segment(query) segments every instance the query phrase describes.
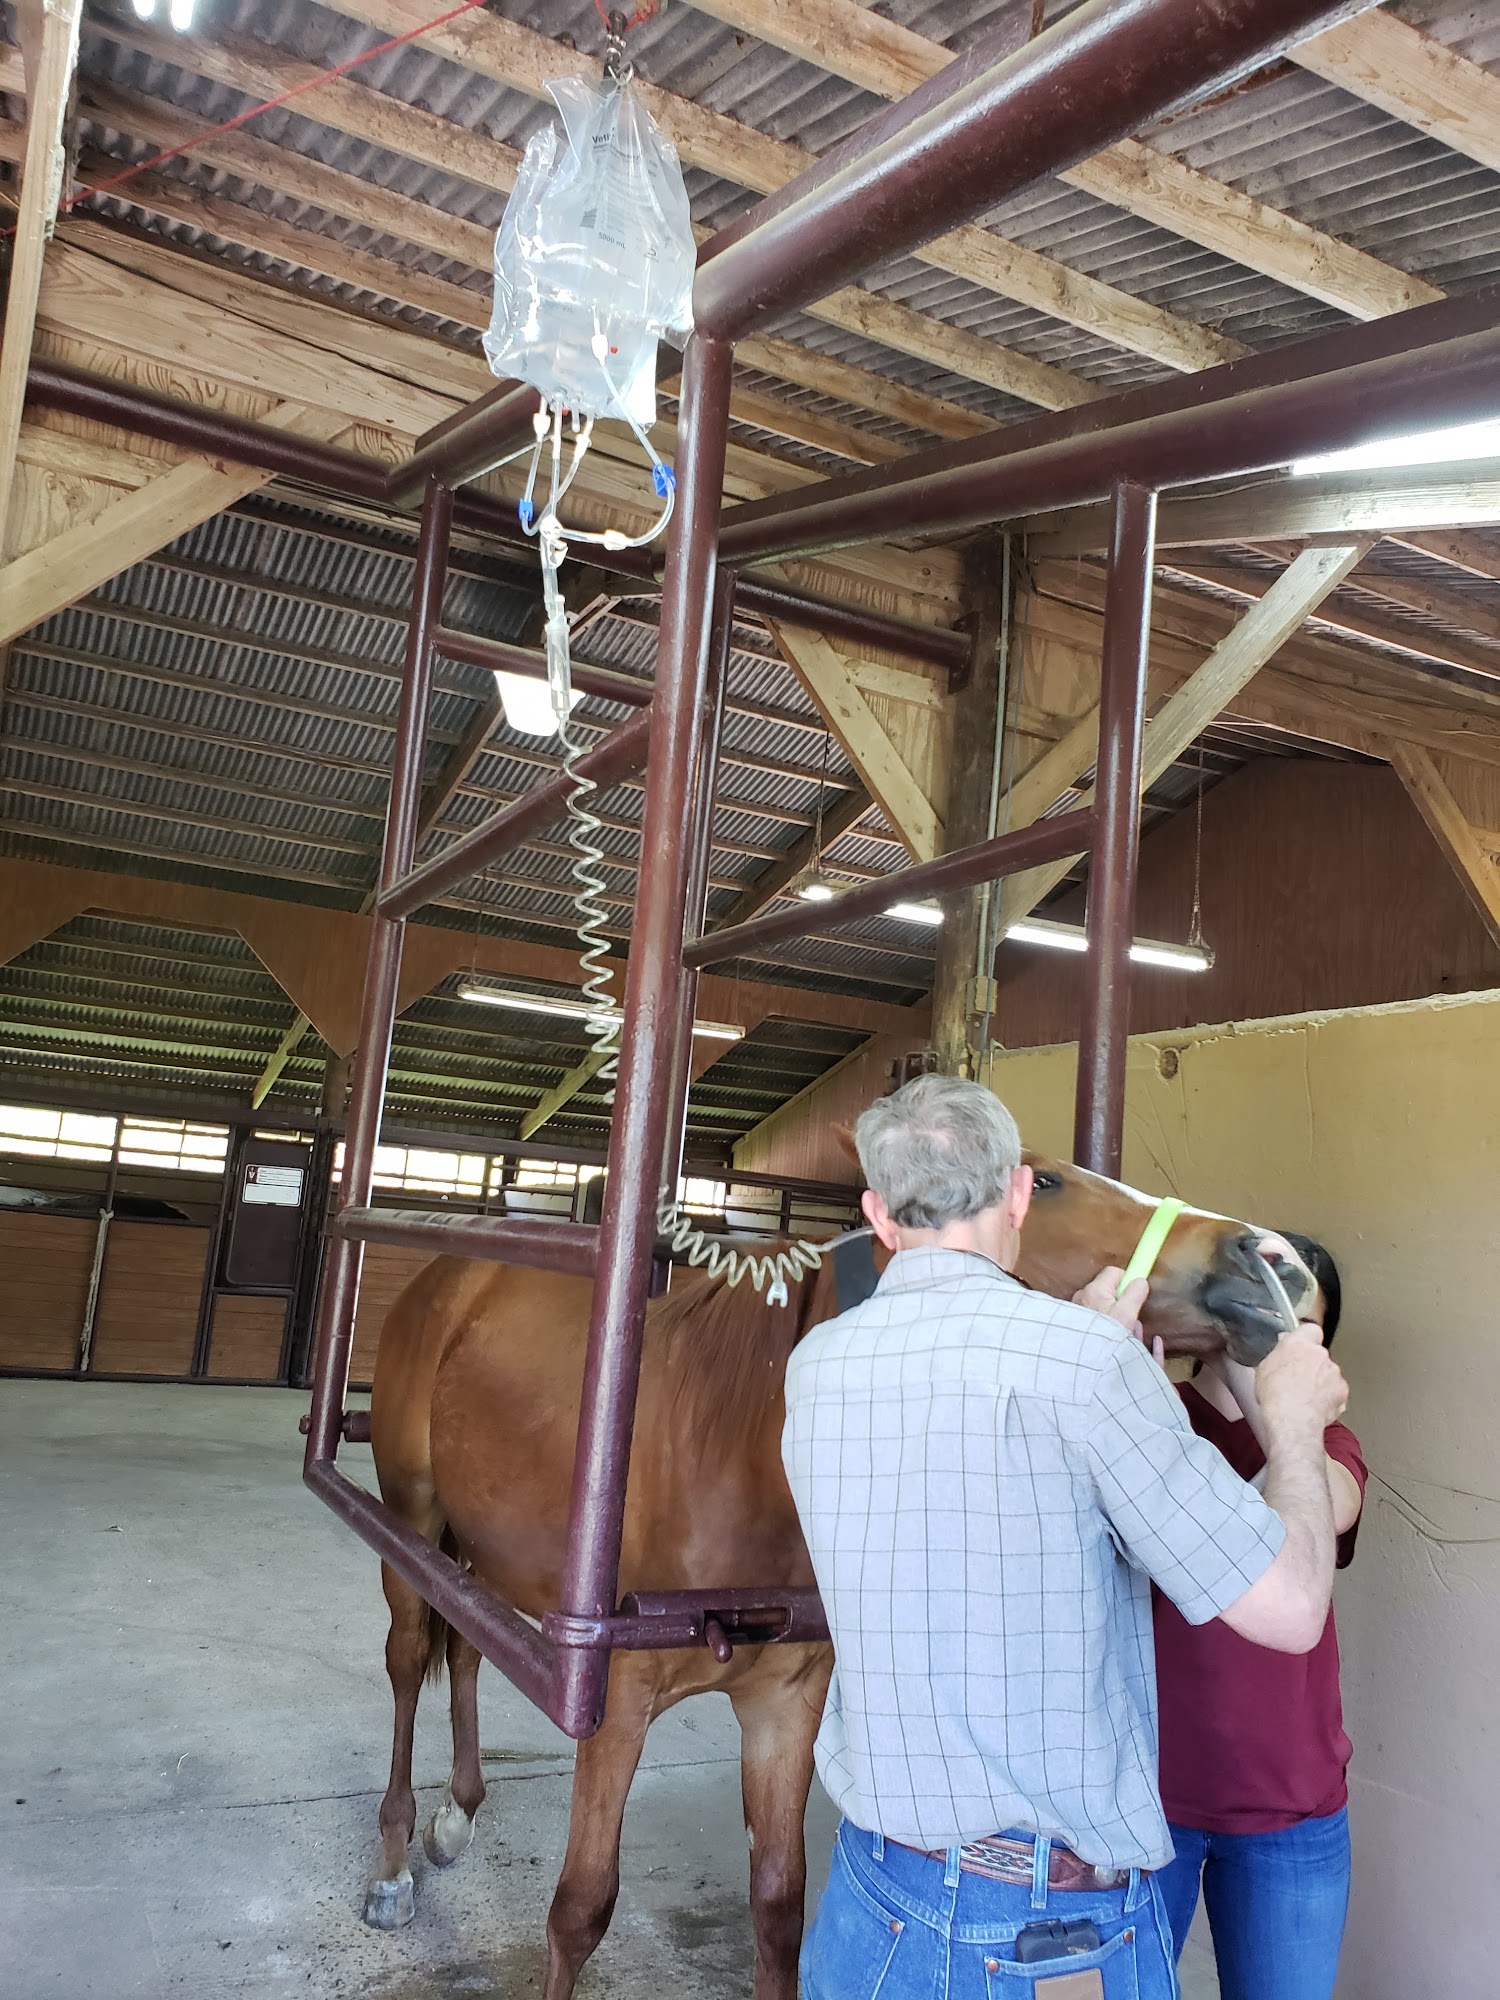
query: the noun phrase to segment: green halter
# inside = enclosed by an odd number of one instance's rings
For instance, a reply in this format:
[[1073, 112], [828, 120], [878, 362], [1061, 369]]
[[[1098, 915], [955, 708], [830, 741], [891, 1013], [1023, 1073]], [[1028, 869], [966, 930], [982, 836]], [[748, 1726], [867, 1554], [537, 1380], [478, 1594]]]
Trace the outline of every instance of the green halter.
[[1187, 1205], [1176, 1197], [1166, 1197], [1157, 1202], [1142, 1232], [1117, 1289], [1117, 1298], [1136, 1279], [1149, 1278], [1172, 1227]]

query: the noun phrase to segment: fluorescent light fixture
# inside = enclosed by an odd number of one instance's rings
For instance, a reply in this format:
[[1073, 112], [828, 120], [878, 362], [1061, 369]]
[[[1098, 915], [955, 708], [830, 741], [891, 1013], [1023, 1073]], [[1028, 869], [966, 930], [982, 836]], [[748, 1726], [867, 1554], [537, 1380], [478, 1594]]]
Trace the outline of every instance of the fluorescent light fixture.
[[[508, 726], [519, 733], [547, 737], [555, 735], [558, 727], [550, 686], [546, 680], [496, 671], [493, 676]], [[570, 712], [583, 697], [581, 691], [573, 691], [570, 700]]]
[[[619, 1026], [624, 1016], [617, 1010], [594, 1009], [583, 1003], [548, 996], [517, 993], [480, 985], [468, 984], [460, 988], [458, 996], [462, 1000], [513, 1010]], [[695, 1022], [693, 1032], [695, 1037], [732, 1042], [742, 1039], [746, 1031], [733, 1023]]]
[[939, 926], [943, 920], [943, 912], [938, 905], [909, 902], [896, 902], [883, 913], [889, 918], [930, 926]]
[[1409, 434], [1295, 461], [1291, 467], [1294, 477], [1344, 471], [1390, 469], [1500, 457], [1500, 417], [1468, 424]]
[[[1153, 940], [1136, 939], [1131, 942], [1130, 955], [1132, 962], [1182, 972], [1205, 972], [1213, 966], [1213, 952], [1204, 947]], [[1028, 918], [1013, 924], [1006, 933], [1006, 941], [1031, 944], [1081, 954], [1089, 948], [1083, 927], [1037, 918]]]
[[183, 33], [189, 32], [193, 24], [195, 0], [170, 0], [169, 11], [170, 22], [174, 30]]
[[154, 17], [156, 0], [134, 0], [134, 10], [138, 18], [145, 20], [149, 20]]

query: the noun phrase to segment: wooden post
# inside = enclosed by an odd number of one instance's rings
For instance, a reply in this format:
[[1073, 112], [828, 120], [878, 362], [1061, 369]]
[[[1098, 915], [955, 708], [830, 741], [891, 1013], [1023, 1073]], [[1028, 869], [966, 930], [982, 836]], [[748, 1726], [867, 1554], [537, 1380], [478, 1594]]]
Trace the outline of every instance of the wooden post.
[[45, 250], [54, 228], [66, 164], [64, 127], [80, 37], [83, 0], [49, 0], [44, 10], [39, 54], [34, 75], [28, 74], [27, 137], [20, 207], [6, 298], [3, 341], [0, 345], [0, 557], [3, 551]]
[[[969, 551], [967, 583], [973, 645], [970, 669], [957, 695], [949, 789], [944, 824], [946, 850], [968, 847], [993, 836], [998, 829], [993, 820], [1005, 705], [1006, 669], [1002, 640], [1006, 622], [1005, 594], [1010, 587], [1003, 539], [987, 536]], [[932, 1042], [940, 1072], [955, 1075], [974, 1075], [973, 1021], [984, 1008], [975, 981], [989, 969], [980, 965], [993, 885], [979, 885], [943, 898], [944, 921], [937, 942], [932, 1001]]]

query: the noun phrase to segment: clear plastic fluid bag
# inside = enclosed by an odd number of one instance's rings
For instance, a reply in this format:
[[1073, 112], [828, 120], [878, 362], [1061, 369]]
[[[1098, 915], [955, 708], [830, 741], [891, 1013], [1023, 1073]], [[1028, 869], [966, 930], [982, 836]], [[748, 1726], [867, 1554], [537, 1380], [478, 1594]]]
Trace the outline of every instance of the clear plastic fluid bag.
[[617, 417], [644, 431], [655, 418], [655, 352], [661, 337], [681, 343], [690, 329], [695, 250], [687, 196], [676, 151], [655, 125], [628, 82], [596, 87], [580, 79], [563, 79], [548, 86], [563, 123], [537, 133], [528, 145], [495, 242], [493, 316], [483, 346], [495, 375], [522, 379], [575, 416]]

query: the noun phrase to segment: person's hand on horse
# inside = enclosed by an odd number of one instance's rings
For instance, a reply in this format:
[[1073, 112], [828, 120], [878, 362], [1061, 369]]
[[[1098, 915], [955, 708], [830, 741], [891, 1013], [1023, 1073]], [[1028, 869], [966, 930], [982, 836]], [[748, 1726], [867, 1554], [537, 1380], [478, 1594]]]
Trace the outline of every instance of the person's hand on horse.
[[[1112, 1319], [1144, 1342], [1141, 1314], [1149, 1292], [1149, 1281], [1143, 1278], [1133, 1280], [1119, 1292], [1124, 1273], [1121, 1267], [1107, 1266], [1074, 1295], [1073, 1302]], [[1158, 1362], [1162, 1360], [1161, 1343], [1158, 1339], [1154, 1348]]]
[[1322, 1328], [1307, 1320], [1285, 1333], [1255, 1371], [1255, 1392], [1267, 1429], [1284, 1437], [1315, 1428], [1319, 1440], [1327, 1426], [1339, 1419], [1347, 1405], [1349, 1391], [1345, 1377], [1324, 1346]]

